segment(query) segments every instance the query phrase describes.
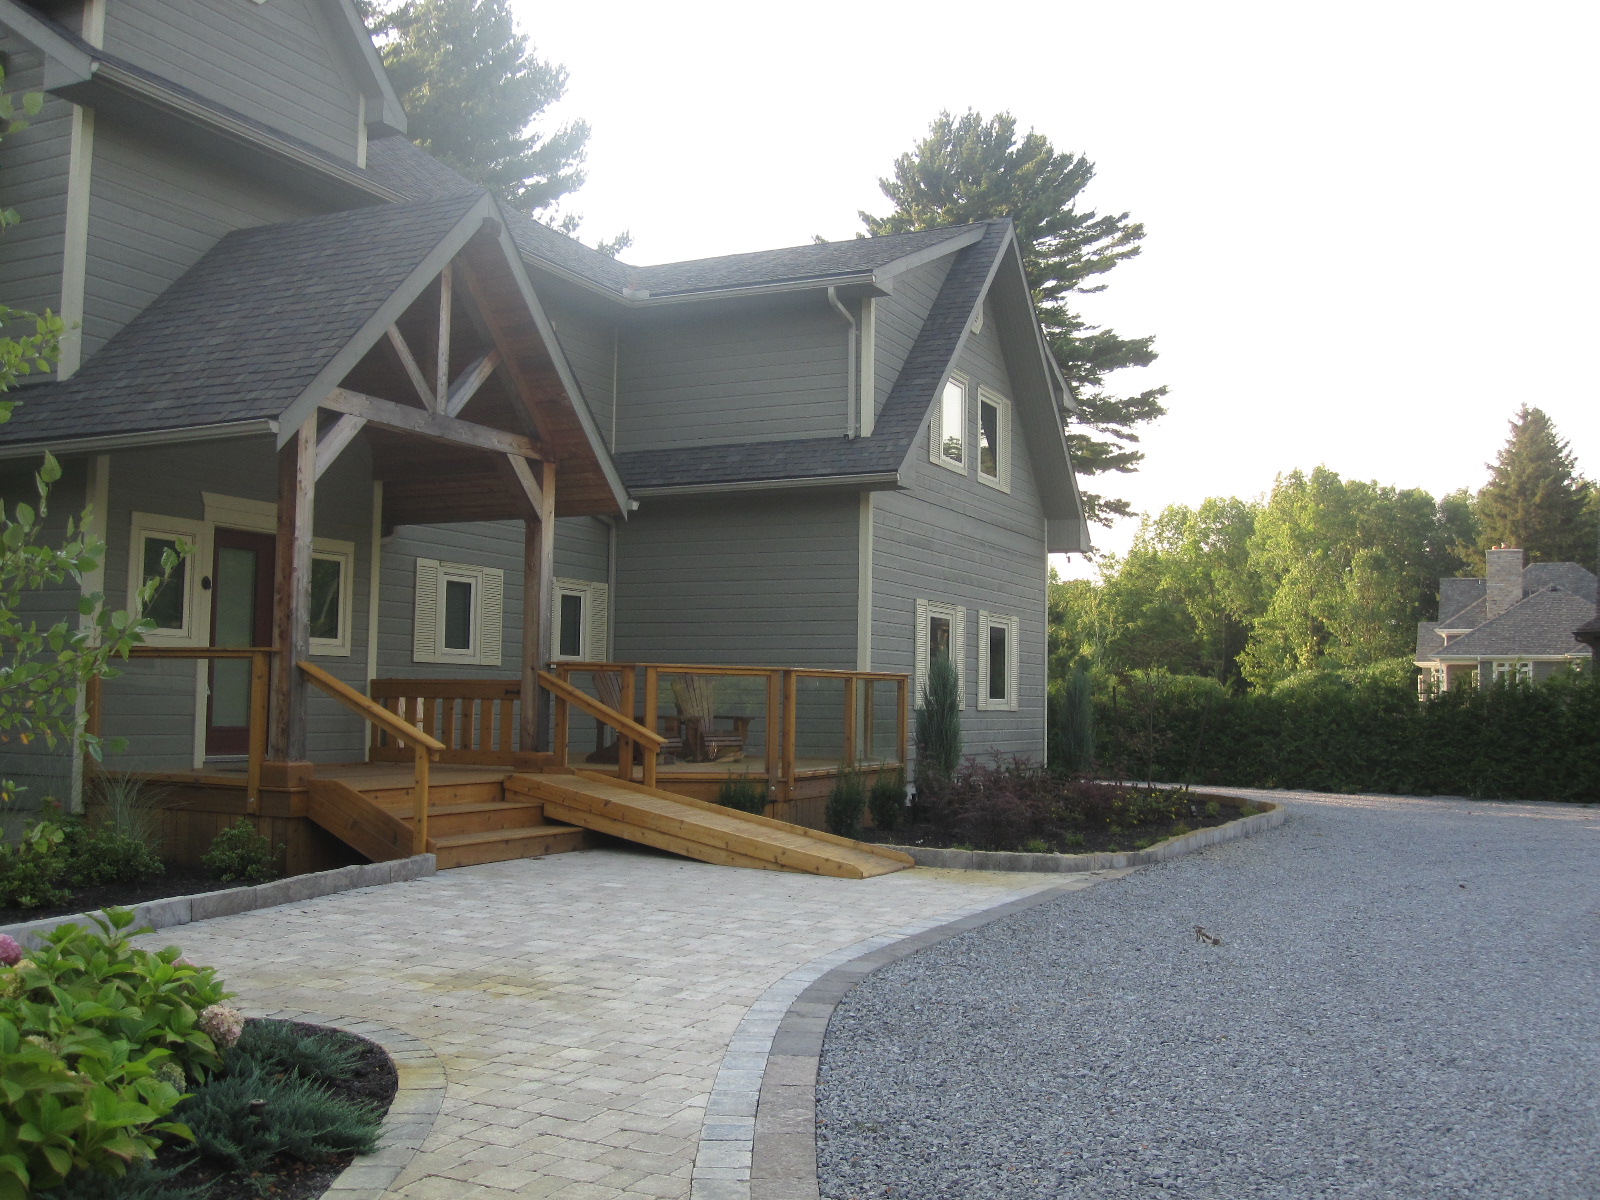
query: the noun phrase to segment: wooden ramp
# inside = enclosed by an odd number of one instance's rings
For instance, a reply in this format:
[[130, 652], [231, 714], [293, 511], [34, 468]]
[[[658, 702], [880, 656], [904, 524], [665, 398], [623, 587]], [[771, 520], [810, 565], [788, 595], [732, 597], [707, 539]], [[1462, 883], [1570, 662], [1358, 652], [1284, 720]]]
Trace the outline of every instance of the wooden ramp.
[[858, 879], [891, 873], [915, 865], [909, 856], [894, 851], [589, 772], [579, 771], [572, 774], [514, 774], [505, 780], [506, 796], [520, 795], [541, 804], [547, 819], [630, 840], [709, 863]]

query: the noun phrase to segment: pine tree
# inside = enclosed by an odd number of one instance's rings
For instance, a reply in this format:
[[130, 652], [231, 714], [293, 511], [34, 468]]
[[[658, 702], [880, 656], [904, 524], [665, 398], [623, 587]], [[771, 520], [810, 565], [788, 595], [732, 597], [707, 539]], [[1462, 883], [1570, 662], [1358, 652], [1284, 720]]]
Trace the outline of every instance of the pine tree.
[[[1156, 357], [1152, 337], [1124, 338], [1109, 329], [1089, 325], [1069, 305], [1070, 296], [1103, 290], [1099, 277], [1139, 251], [1145, 228], [1124, 213], [1114, 215], [1079, 209], [1079, 195], [1094, 177], [1094, 164], [1079, 154], [1058, 153], [1044, 136], [1031, 130], [1018, 141], [1015, 117], [1003, 112], [987, 120], [972, 110], [958, 118], [945, 111], [932, 123], [928, 135], [895, 161], [893, 178], [880, 179], [879, 187], [895, 207], [886, 217], [858, 214], [873, 236], [1009, 217], [1014, 222], [1034, 300], [1051, 349], [1081, 408], [1068, 430], [1069, 445], [1079, 475], [1135, 471], [1143, 457], [1135, 427], [1164, 415], [1162, 386], [1130, 396], [1113, 395], [1106, 387], [1106, 377], [1120, 368], [1149, 365]], [[1102, 525], [1131, 512], [1126, 500], [1085, 493], [1086, 516]]]
[[1567, 442], [1560, 438], [1548, 416], [1539, 408], [1523, 405], [1510, 423], [1510, 436], [1490, 468], [1492, 477], [1478, 495], [1476, 509], [1481, 528], [1480, 543], [1483, 549], [1501, 544], [1521, 547], [1532, 561], [1572, 561], [1595, 567], [1594, 485], [1579, 475]]
[[378, 39], [386, 69], [406, 112], [410, 139], [444, 162], [531, 215], [547, 209], [584, 183], [582, 165], [589, 126], [577, 120], [543, 136], [530, 127], [566, 91], [566, 68], [537, 58], [527, 38], [518, 33], [507, 0], [407, 0], [395, 6], [379, 0], [362, 0], [363, 15]]

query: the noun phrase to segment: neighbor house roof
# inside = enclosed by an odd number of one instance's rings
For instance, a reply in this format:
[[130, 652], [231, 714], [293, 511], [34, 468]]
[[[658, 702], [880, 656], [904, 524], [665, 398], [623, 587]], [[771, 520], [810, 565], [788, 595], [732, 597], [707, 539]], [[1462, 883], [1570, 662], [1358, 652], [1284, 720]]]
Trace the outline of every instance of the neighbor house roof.
[[1573, 631], [1594, 615], [1593, 601], [1554, 585], [1527, 597], [1503, 613], [1453, 640], [1449, 646], [1434, 652], [1433, 657], [1467, 659], [1572, 655], [1587, 654], [1589, 649], [1573, 638]]

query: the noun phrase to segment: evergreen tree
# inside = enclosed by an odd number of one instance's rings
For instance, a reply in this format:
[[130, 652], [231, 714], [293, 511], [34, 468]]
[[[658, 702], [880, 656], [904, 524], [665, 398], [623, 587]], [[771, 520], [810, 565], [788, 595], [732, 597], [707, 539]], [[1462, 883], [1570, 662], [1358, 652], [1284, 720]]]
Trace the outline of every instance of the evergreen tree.
[[1484, 549], [1500, 544], [1521, 547], [1532, 561], [1575, 561], [1595, 568], [1594, 485], [1579, 475], [1567, 442], [1559, 437], [1549, 417], [1541, 410], [1524, 404], [1510, 423], [1510, 436], [1490, 468], [1492, 477], [1478, 495], [1476, 509], [1481, 528], [1480, 547]]
[[576, 120], [546, 135], [533, 132], [532, 125], [566, 91], [566, 68], [537, 58], [527, 38], [518, 33], [507, 0], [405, 0], [398, 4], [362, 0], [363, 14], [378, 39], [386, 69], [407, 114], [409, 137], [436, 157], [529, 214], [545, 211], [584, 182], [582, 165], [589, 126]]
[[[1079, 208], [1079, 195], [1094, 176], [1094, 164], [1079, 154], [1058, 153], [1044, 136], [1031, 130], [1019, 140], [1014, 116], [1003, 112], [988, 120], [970, 110], [959, 119], [944, 111], [912, 150], [895, 160], [893, 178], [880, 179], [879, 186], [894, 207], [887, 216], [859, 215], [872, 236], [1009, 217], [1015, 225], [1033, 298], [1051, 349], [1079, 404], [1080, 411], [1068, 429], [1068, 441], [1080, 475], [1135, 471], [1143, 457], [1135, 427], [1163, 415], [1164, 386], [1123, 397], [1107, 391], [1106, 377], [1121, 368], [1148, 365], [1156, 359], [1152, 337], [1124, 338], [1109, 329], [1089, 325], [1069, 305], [1070, 296], [1103, 290], [1099, 277], [1139, 251], [1145, 228], [1125, 214], [1103, 214]], [[1131, 512], [1128, 501], [1085, 492], [1083, 497], [1089, 519], [1104, 525]]]

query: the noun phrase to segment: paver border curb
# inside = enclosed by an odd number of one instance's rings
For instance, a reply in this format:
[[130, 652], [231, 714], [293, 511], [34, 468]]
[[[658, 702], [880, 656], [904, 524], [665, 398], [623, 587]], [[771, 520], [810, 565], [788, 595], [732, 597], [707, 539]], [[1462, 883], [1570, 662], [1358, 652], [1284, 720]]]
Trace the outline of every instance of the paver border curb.
[[824, 1036], [834, 1008], [849, 990], [877, 968], [967, 931], [1081, 889], [1061, 883], [1007, 900], [987, 900], [868, 938], [805, 964], [771, 986], [748, 1012], [730, 1041], [708, 1101], [691, 1183], [691, 1200], [820, 1200], [816, 1163], [815, 1086]]
[[365, 1019], [336, 1017], [297, 1010], [280, 1010], [260, 1015], [266, 1018], [320, 1025], [361, 1036], [380, 1045], [395, 1065], [398, 1077], [398, 1089], [379, 1131], [379, 1148], [369, 1155], [359, 1156], [323, 1192], [324, 1200], [376, 1200], [385, 1195], [431, 1133], [442, 1104], [447, 1075], [436, 1053], [421, 1039], [388, 1025]]
[[[395, 882], [411, 881], [436, 874], [436, 857], [431, 853], [384, 862], [353, 865], [327, 871], [300, 875], [261, 884], [148, 901], [131, 907], [135, 917], [134, 927], [147, 926], [157, 930], [192, 922], [309, 900], [336, 893]], [[39, 945], [46, 934], [66, 923], [92, 926], [91, 914], [82, 913], [47, 918], [0, 927], [0, 934], [9, 935], [27, 948]]]
[[[1281, 801], [1251, 800], [1264, 811], [1223, 824], [1171, 837], [1149, 848], [1137, 851], [1076, 854], [1030, 853], [958, 850], [898, 845], [885, 847], [910, 855], [921, 866], [971, 870], [1075, 873], [1151, 865], [1209, 846], [1248, 837], [1282, 825], [1288, 813]], [[1244, 803], [1242, 798], [1203, 793], [1226, 803]]]

